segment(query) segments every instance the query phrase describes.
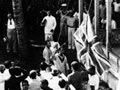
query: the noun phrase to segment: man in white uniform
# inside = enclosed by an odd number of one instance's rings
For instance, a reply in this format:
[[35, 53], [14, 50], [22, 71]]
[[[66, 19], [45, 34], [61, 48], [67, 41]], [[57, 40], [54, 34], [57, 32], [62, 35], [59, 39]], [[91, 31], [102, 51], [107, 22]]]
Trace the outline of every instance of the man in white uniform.
[[45, 25], [44, 29], [45, 37], [45, 41], [49, 40], [53, 40], [53, 34], [56, 27], [56, 21], [55, 17], [51, 15], [50, 11], [48, 11], [47, 14], [48, 15], [43, 18], [42, 23], [43, 24]]
[[7, 27], [7, 52], [14, 51], [12, 52], [16, 52], [16, 34], [15, 27], [15, 23], [13, 19], [11, 14], [8, 14], [8, 18]]

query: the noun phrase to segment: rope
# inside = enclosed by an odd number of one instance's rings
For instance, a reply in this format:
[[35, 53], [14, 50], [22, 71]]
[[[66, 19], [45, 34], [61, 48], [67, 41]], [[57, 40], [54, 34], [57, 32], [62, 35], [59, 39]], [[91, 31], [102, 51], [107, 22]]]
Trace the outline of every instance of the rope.
[[89, 13], [93, 0], [91, 0], [90, 3], [87, 13]]

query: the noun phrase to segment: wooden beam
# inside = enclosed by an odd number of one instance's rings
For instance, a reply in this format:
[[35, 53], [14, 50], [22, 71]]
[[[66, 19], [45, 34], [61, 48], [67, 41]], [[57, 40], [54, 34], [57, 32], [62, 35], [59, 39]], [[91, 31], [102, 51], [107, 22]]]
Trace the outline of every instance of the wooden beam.
[[94, 19], [95, 20], [94, 22], [95, 32], [96, 35], [99, 28], [99, 1], [101, 0], [94, 0], [94, 9], [95, 7], [94, 14], [95, 14]]
[[109, 34], [111, 30], [111, 9], [112, 11], [111, 6], [112, 0], [106, 0], [106, 53], [108, 60], [109, 58], [109, 46], [110, 48], [109, 43], [110, 45], [109, 40]]
[[79, 25], [80, 25], [83, 19], [83, 0], [78, 0], [79, 2], [79, 6], [78, 4], [79, 8]]

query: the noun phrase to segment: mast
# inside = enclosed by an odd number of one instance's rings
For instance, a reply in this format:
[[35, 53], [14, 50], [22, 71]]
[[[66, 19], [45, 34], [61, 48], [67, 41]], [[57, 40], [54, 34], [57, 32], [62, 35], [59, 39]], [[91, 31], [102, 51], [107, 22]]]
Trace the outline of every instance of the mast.
[[94, 20], [95, 24], [94, 22], [95, 25], [94, 28], [95, 26], [95, 33], [96, 35], [99, 28], [99, 1], [101, 0], [94, 0], [94, 4], [95, 10], [94, 11], [95, 15], [94, 18], [95, 22]]
[[83, 0], [78, 0], [79, 2], [79, 6], [78, 4], [79, 8], [79, 25], [80, 25], [83, 19]]
[[109, 34], [111, 30], [111, 13], [112, 15], [111, 10], [112, 10], [111, 7], [112, 0], [106, 0], [106, 53], [108, 60], [109, 58]]

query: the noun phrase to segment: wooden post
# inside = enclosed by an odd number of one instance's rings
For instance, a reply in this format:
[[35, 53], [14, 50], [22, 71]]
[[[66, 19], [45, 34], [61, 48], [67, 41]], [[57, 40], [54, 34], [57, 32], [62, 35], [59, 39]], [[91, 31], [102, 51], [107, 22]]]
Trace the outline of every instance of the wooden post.
[[108, 60], [109, 58], [109, 34], [111, 31], [111, 13], [112, 15], [111, 10], [111, 4], [112, 0], [106, 0], [106, 53]]
[[94, 15], [95, 13], [94, 20], [95, 20], [94, 22], [95, 32], [96, 35], [99, 28], [99, 0], [94, 0], [94, 8], [95, 6]]
[[80, 25], [83, 19], [83, 0], [78, 0], [79, 2], [79, 6], [78, 4], [79, 8], [79, 25]]

